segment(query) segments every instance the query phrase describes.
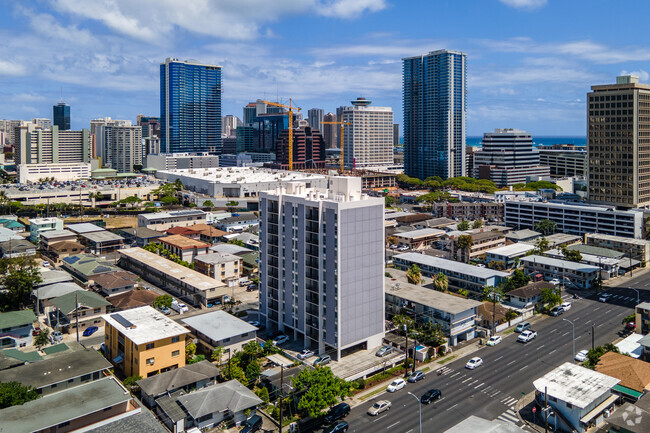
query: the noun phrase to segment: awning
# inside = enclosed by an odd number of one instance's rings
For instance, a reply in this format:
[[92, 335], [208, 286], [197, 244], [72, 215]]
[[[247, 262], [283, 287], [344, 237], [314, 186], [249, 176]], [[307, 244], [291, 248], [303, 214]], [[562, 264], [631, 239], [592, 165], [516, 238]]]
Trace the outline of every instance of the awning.
[[113, 363], [118, 364], [124, 361], [124, 356], [122, 355], [118, 355], [117, 357], [113, 358]]
[[293, 365], [293, 361], [281, 355], [277, 354], [267, 355], [267, 359], [275, 364], [279, 366], [289, 367]]
[[603, 402], [583, 417], [580, 420], [581, 423], [586, 424], [588, 423], [597, 416], [602, 413], [605, 409], [616, 401], [620, 397], [617, 395], [612, 395]]
[[619, 393], [632, 398], [636, 400], [636, 399], [640, 398], [643, 394], [643, 392], [640, 392], [630, 388], [617, 384], [612, 389], [612, 391]]

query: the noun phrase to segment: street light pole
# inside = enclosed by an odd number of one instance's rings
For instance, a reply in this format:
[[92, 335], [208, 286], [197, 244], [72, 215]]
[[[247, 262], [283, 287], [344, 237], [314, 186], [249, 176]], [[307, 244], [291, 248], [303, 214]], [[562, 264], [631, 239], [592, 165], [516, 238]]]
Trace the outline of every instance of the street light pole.
[[633, 290], [637, 292], [637, 305], [641, 304], [640, 303], [640, 293], [638, 289], [630, 288]]
[[572, 326], [572, 335], [573, 351], [574, 357], [576, 353], [575, 348], [575, 326], [573, 322], [571, 320], [562, 318], [564, 319], [561, 320], [569, 322]]
[[422, 404], [420, 399], [416, 396], [410, 392], [407, 393], [412, 396], [418, 401], [419, 407], [419, 433], [422, 433], [422, 421], [421, 414], [422, 416], [421, 407]]

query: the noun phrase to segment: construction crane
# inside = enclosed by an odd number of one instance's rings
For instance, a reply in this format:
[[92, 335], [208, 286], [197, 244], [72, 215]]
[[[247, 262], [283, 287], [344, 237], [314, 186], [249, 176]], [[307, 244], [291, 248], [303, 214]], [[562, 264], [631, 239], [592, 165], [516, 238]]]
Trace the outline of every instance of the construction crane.
[[344, 169], [344, 130], [345, 126], [353, 125], [352, 123], [340, 121], [333, 122], [327, 121], [323, 121], [320, 123], [325, 124], [340, 125], [340, 167], [341, 175], [343, 175]]
[[265, 101], [267, 100], [261, 101], [266, 104], [272, 106], [284, 108], [288, 109], [288, 140], [289, 166], [289, 170], [292, 171], [293, 169], [293, 110], [300, 112], [302, 108], [291, 105], [293, 100], [289, 99], [289, 105], [282, 104], [275, 102]]

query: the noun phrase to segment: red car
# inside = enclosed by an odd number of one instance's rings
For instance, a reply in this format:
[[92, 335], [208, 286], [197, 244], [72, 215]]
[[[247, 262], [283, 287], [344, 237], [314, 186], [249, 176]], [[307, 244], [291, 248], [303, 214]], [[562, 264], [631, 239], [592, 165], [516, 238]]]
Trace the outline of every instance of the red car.
[[635, 322], [629, 322], [625, 325], [625, 329], [630, 331], [634, 331], [636, 327], [636, 326]]

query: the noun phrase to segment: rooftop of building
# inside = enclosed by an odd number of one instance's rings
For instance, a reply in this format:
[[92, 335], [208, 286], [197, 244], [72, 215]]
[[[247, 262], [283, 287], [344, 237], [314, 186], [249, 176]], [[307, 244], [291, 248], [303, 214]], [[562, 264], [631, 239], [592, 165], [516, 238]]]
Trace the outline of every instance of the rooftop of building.
[[565, 363], [551, 371], [542, 377], [534, 381], [533, 384], [537, 391], [543, 393], [548, 389], [548, 395], [564, 402], [569, 403], [582, 409], [588, 406], [603, 395], [611, 390], [620, 380], [587, 368], [566, 361]]
[[99, 294], [86, 290], [80, 289], [80, 290], [63, 295], [51, 300], [51, 304], [64, 314], [67, 315], [79, 308], [85, 307], [93, 309], [104, 307], [111, 304]]
[[188, 318], [182, 319], [182, 322], [202, 334], [215, 341], [219, 341], [248, 333], [257, 331], [258, 328], [224, 311], [219, 310], [194, 316]]
[[188, 227], [176, 226], [178, 227], [173, 227], [166, 230], [164, 231], [168, 235], [180, 235], [187, 236], [199, 234], [199, 231], [195, 230], [194, 228]]
[[[598, 266], [606, 265], [607, 266], [614, 266], [619, 264], [620, 259], [611, 258], [599, 256], [594, 255], [581, 252], [581, 262], [585, 262], [589, 263], [598, 264]], [[552, 249], [544, 252], [546, 256], [557, 258], [564, 258], [564, 255], [560, 249]]]
[[404, 232], [399, 233], [394, 236], [409, 239], [413, 239], [422, 237], [437, 236], [441, 236], [446, 233], [444, 230], [440, 230], [432, 228], [426, 228]]
[[77, 223], [71, 224], [66, 225], [66, 229], [78, 234], [90, 233], [95, 232], [105, 231], [105, 229], [91, 223]]
[[219, 220], [217, 224], [226, 224], [258, 220], [258, 216], [253, 213], [245, 213], [225, 218]]
[[60, 241], [55, 243], [48, 246], [48, 250], [57, 253], [79, 251], [83, 251], [85, 248], [85, 246], [77, 241], [67, 240], [65, 241]]
[[102, 318], [108, 323], [136, 345], [144, 344], [171, 337], [183, 335], [189, 333], [187, 329], [164, 315], [160, 312], [149, 306], [141, 307], [110, 314], [103, 315]]
[[211, 251], [219, 253], [228, 253], [236, 255], [251, 253], [250, 249], [233, 244], [223, 243], [217, 243], [209, 248]]
[[491, 420], [484, 419], [474, 415], [471, 415], [458, 423], [450, 429], [445, 431], [448, 433], [465, 433], [470, 432], [493, 433], [523, 433], [527, 431], [516, 425], [508, 423], [497, 419]]
[[423, 225], [430, 228], [434, 228], [445, 227], [451, 225], [456, 224], [456, 221], [452, 219], [444, 217], [439, 218], [434, 218], [415, 223], [419, 225]]
[[151, 306], [155, 300], [159, 295], [152, 291], [146, 290], [130, 290], [108, 297], [107, 299], [113, 306], [117, 310], [123, 310], [145, 306]]
[[200, 255], [195, 258], [195, 262], [200, 262], [208, 264], [222, 264], [241, 260], [241, 257], [233, 254], [227, 253], [210, 253], [208, 254]]
[[170, 211], [151, 213], [147, 213], [139, 214], [138, 216], [147, 220], [155, 220], [168, 218], [172, 218], [194, 216], [201, 216], [205, 217], [206, 214], [207, 213], [199, 209], [183, 209], [185, 210], [174, 211]]
[[70, 280], [62, 282], [50, 284], [46, 286], [39, 287], [32, 292], [34, 296], [40, 300], [44, 300], [56, 298], [67, 294], [75, 292], [82, 289], [79, 285], [75, 283]]
[[158, 175], [166, 173], [223, 184], [283, 182], [317, 179], [324, 179], [325, 175], [314, 174], [295, 171], [288, 171], [254, 167], [224, 167], [220, 168], [200, 168], [184, 169], [164, 170], [158, 171]]
[[575, 245], [571, 245], [566, 248], [569, 250], [573, 250], [578, 251], [583, 254], [587, 254], [598, 257], [603, 257], [608, 258], [619, 259], [626, 255], [622, 252], [606, 248], [588, 245], [582, 244], [577, 244]]
[[541, 233], [533, 230], [527, 229], [521, 229], [523, 230], [512, 231], [505, 236], [509, 239], [515, 240], [515, 241], [519, 240], [532, 238], [534, 237], [538, 237], [542, 235]]
[[406, 272], [391, 268], [387, 268], [386, 273], [390, 274], [390, 277], [385, 277], [385, 293], [394, 296], [422, 305], [430, 307], [434, 309], [452, 314], [458, 314], [478, 307], [482, 303], [459, 296], [440, 292], [428, 287], [416, 285], [409, 283], [406, 276]]
[[19, 405], [0, 410], [0, 424], [3, 428], [13, 433], [28, 433], [36, 431], [43, 431], [68, 421], [83, 417], [102, 410], [131, 400], [130, 394], [112, 376], [87, 383], [44, 396], [38, 399]]
[[650, 390], [650, 363], [628, 356], [610, 351], [605, 353], [600, 359], [596, 366], [596, 371], [615, 378], [620, 379], [619, 385], [623, 386], [642, 393], [646, 390]]
[[202, 235], [212, 237], [220, 237], [228, 233], [207, 224], [196, 224], [188, 227], [198, 232]]
[[495, 277], [500, 277], [504, 278], [509, 276], [509, 273], [495, 270], [488, 268], [483, 268], [464, 263], [417, 253], [408, 252], [394, 256], [394, 259], [398, 259], [423, 265], [442, 269], [461, 274], [473, 276], [485, 279]]
[[184, 395], [178, 397], [177, 400], [194, 419], [196, 419], [210, 414], [228, 411], [231, 413], [235, 413], [255, 407], [264, 402], [250, 390], [243, 385], [237, 380], [231, 380], [227, 382], [203, 388], [197, 391]]
[[170, 432], [153, 416], [152, 412], [143, 410], [142, 412], [123, 418], [118, 418], [86, 431], [90, 433], [113, 433], [136, 432], [159, 433], [166, 433]]
[[50, 240], [62, 237], [71, 237], [76, 236], [76, 233], [66, 229], [61, 229], [63, 230], [56, 230], [46, 231], [39, 234], [41, 238], [46, 240]]
[[87, 232], [80, 235], [83, 238], [95, 243], [112, 242], [124, 240], [123, 237], [109, 231], [103, 230], [104, 231], [92, 232]]
[[29, 219], [29, 221], [30, 225], [34, 224], [35, 225], [42, 225], [55, 223], [60, 222], [64, 222], [60, 219], [55, 217], [49, 217], [47, 218], [35, 218]]
[[37, 247], [32, 243], [23, 239], [13, 239], [1, 242], [0, 243], [0, 249], [7, 252], [14, 252], [25, 251], [30, 249], [34, 249]]
[[307, 200], [311, 202], [319, 202], [342, 203], [364, 201], [369, 201], [376, 203], [383, 202], [383, 198], [371, 197], [362, 192], [362, 180], [360, 177], [344, 176], [329, 176], [329, 188], [308, 188], [306, 182], [286, 182], [272, 190], [266, 191], [261, 193], [260, 197], [267, 197], [288, 196], [295, 197]]
[[61, 382], [76, 377], [95, 372], [112, 368], [112, 364], [103, 357], [97, 350], [87, 349], [74, 351], [65, 351], [43, 360], [7, 370], [0, 371], [0, 382], [8, 382], [15, 381], [38, 389], [52, 384]]
[[176, 234], [178, 235], [172, 235], [159, 238], [158, 240], [163, 243], [168, 245], [182, 249], [203, 248], [207, 248], [211, 246], [210, 244], [197, 240], [189, 238], [185, 236]]
[[[582, 239], [581, 236], [562, 233], [555, 233], [544, 237], [548, 242], [550, 247], [553, 247], [557, 245], [563, 244], [576, 243], [581, 242]], [[530, 240], [524, 242], [532, 245], [536, 244], [537, 240]]]
[[80, 274], [86, 277], [102, 273], [111, 272], [119, 269], [112, 264], [94, 255], [85, 253], [81, 253], [63, 258], [64, 265], [69, 267]]
[[95, 284], [100, 287], [107, 290], [135, 285], [141, 278], [130, 272], [122, 270], [111, 272], [98, 275], [92, 278]]
[[9, 311], [0, 313], [0, 329], [30, 325], [37, 320], [35, 315], [32, 310], [19, 310], [15, 311]]
[[72, 276], [68, 272], [61, 270], [57, 270], [45, 268], [40, 268], [39, 270], [41, 279], [40, 283], [35, 285], [35, 287], [40, 287], [56, 283], [64, 282], [68, 282], [73, 280]]
[[650, 240], [630, 238], [618, 236], [604, 234], [598, 233], [589, 233], [584, 236], [587, 238], [592, 238], [610, 241], [611, 242], [618, 242], [638, 245], [643, 247], [650, 245]]
[[507, 291], [507, 295], [520, 297], [526, 299], [534, 297], [540, 295], [543, 289], [553, 289], [556, 287], [554, 285], [548, 282], [542, 281], [538, 281], [536, 282], [531, 282], [524, 286], [519, 288], [514, 289], [508, 292]]
[[165, 372], [146, 378], [142, 379], [137, 382], [144, 394], [155, 397], [198, 382], [216, 378], [219, 374], [219, 369], [208, 360], [205, 360], [194, 364], [191, 364]]
[[120, 230], [128, 235], [130, 235], [139, 238], [147, 239], [151, 238], [155, 238], [165, 236], [164, 232], [160, 232], [146, 227], [136, 227], [134, 228], [125, 228]]
[[486, 254], [500, 255], [501, 256], [510, 257], [525, 254], [530, 251], [536, 249], [533, 245], [521, 243], [515, 243], [517, 244], [508, 245], [500, 247], [495, 248], [485, 251]]
[[537, 255], [531, 255], [520, 258], [520, 262], [524, 263], [543, 264], [541, 265], [552, 266], [558, 268], [562, 268], [566, 270], [585, 272], [594, 272], [599, 271], [599, 267], [591, 265], [575, 262], [548, 257]]

